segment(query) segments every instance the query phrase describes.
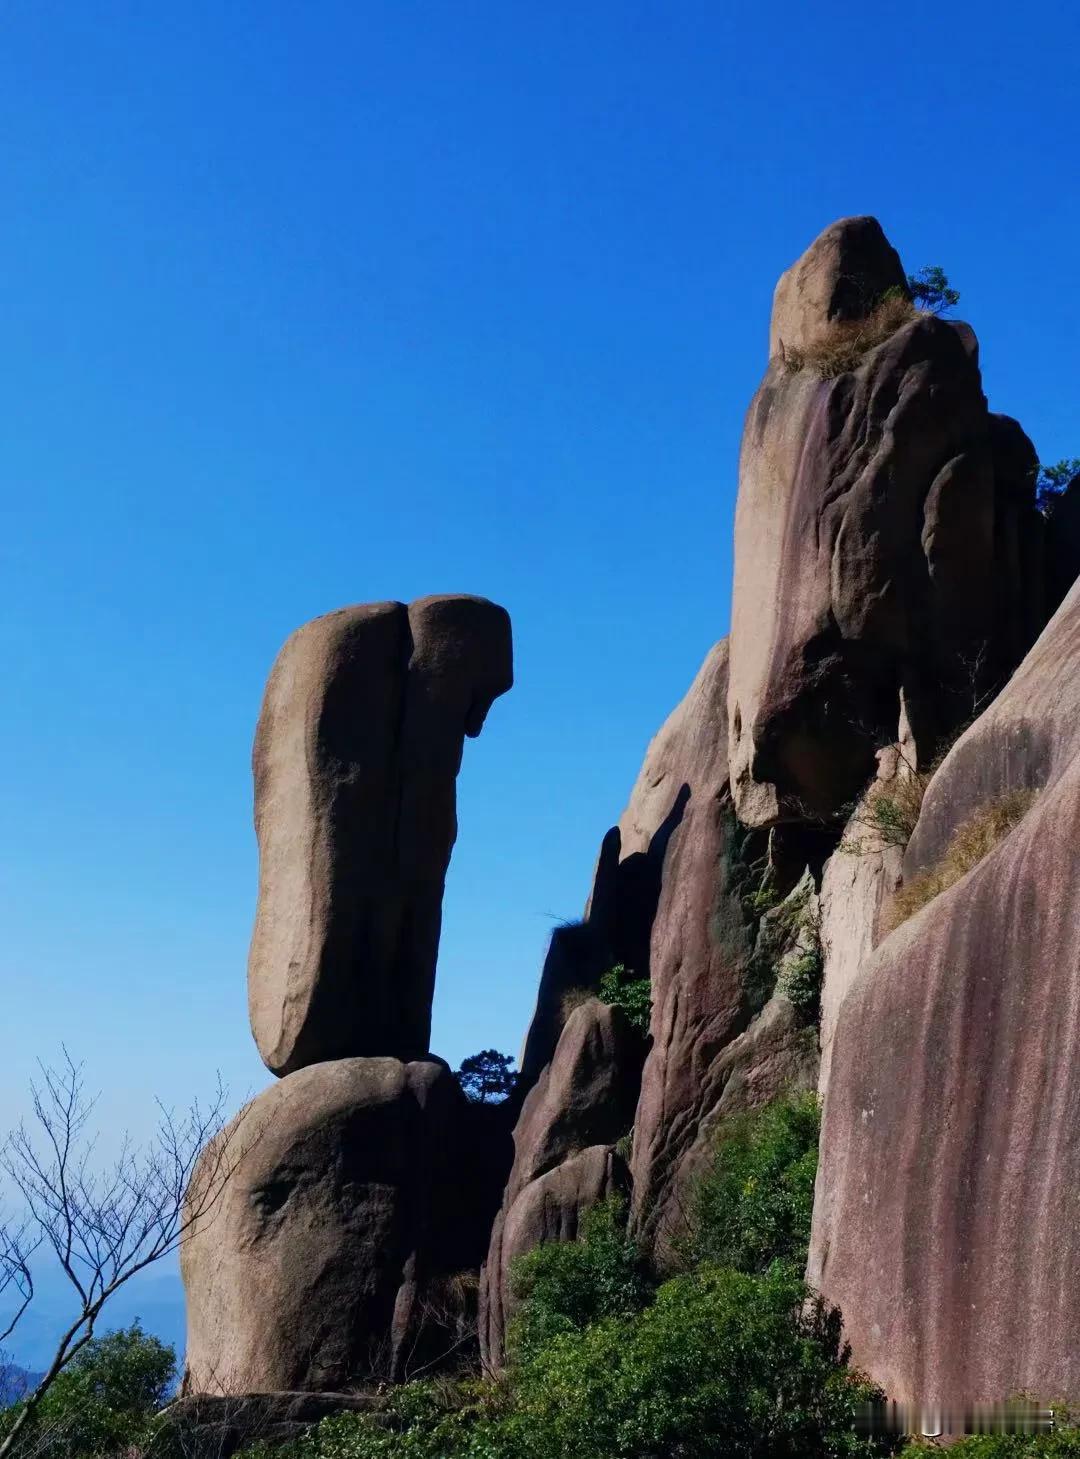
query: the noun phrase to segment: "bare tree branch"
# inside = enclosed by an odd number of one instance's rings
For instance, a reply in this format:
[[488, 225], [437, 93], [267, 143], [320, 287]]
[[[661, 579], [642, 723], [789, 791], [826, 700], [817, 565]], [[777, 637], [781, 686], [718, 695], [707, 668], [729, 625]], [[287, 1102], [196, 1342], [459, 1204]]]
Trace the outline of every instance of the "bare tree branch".
[[32, 1301], [34, 1290], [30, 1258], [40, 1246], [53, 1252], [76, 1297], [73, 1320], [60, 1338], [49, 1366], [0, 1444], [0, 1459], [10, 1455], [55, 1379], [93, 1338], [102, 1309], [115, 1292], [140, 1272], [174, 1252], [209, 1217], [241, 1154], [223, 1126], [226, 1096], [220, 1081], [206, 1109], [197, 1102], [181, 1117], [158, 1102], [158, 1127], [147, 1147], [138, 1148], [125, 1136], [112, 1163], [96, 1170], [92, 1162], [97, 1140], [86, 1133], [97, 1099], [86, 1094], [82, 1065], [74, 1062], [65, 1047], [59, 1068], [40, 1065], [41, 1080], [31, 1086], [33, 1120], [19, 1125], [0, 1150], [0, 1167], [25, 1205], [25, 1222], [17, 1230], [0, 1222], [0, 1296], [11, 1289], [17, 1297], [15, 1315], [0, 1333], [0, 1342], [10, 1335]]

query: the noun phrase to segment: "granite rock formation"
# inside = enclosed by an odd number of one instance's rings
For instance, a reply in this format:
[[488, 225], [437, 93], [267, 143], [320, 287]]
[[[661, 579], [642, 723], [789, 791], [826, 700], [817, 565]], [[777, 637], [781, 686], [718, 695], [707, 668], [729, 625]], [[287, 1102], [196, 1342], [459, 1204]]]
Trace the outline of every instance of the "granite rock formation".
[[249, 1006], [254, 1037], [266, 1065], [279, 1076], [323, 1060], [371, 1055], [413, 1059], [427, 1054], [444, 880], [456, 832], [455, 784], [465, 735], [478, 735], [490, 706], [512, 683], [511, 631], [506, 611], [483, 599], [443, 595], [413, 602], [360, 605], [317, 618], [296, 631], [281, 650], [268, 681], [254, 747], [255, 817], [260, 853], [259, 897], [249, 963]]
[[[507, 1112], [471, 1106], [445, 1064], [427, 1053], [445, 873], [456, 834], [455, 784], [465, 735], [478, 735], [492, 701], [512, 684], [510, 626], [504, 610], [480, 598], [445, 596], [348, 608], [305, 624], [284, 646], [271, 673], [256, 735], [254, 766], [261, 888], [248, 973], [252, 1028], [263, 1059], [281, 1080], [249, 1103], [201, 1157], [187, 1199], [193, 1226], [181, 1250], [188, 1315], [185, 1396], [281, 1395], [274, 1422], [297, 1425], [313, 1406], [292, 1401], [298, 1392], [332, 1396], [354, 1386], [397, 1380], [459, 1348], [475, 1324], [476, 1280], [511, 1159]], [[201, 1427], [226, 1423], [215, 1409]]]
[[779, 1085], [764, 1069], [778, 1073], [781, 1086], [792, 1073], [788, 1058], [816, 1075], [816, 1040], [801, 1031], [789, 1005], [785, 1016], [773, 1008], [765, 1018], [748, 980], [753, 943], [735, 877], [737, 828], [728, 781], [726, 718], [729, 643], [724, 639], [711, 650], [688, 692], [653, 741], [619, 826], [630, 857], [654, 854], [658, 827], [664, 827], [655, 880], [659, 888], [651, 917], [649, 966], [652, 986], [651, 1044], [634, 1124], [632, 1217], [635, 1231], [659, 1253], [677, 1233], [685, 1214], [687, 1180], [702, 1158], [702, 1133], [713, 1118], [765, 1101]]
[[481, 1277], [480, 1330], [482, 1353], [491, 1366], [501, 1362], [511, 1305], [510, 1268], [513, 1259], [546, 1240], [575, 1238], [581, 1213], [607, 1194], [626, 1187], [624, 1164], [613, 1148], [630, 1129], [640, 1084], [644, 1042], [620, 1009], [588, 997], [568, 1015], [552, 1058], [525, 1099], [514, 1132], [515, 1156]]
[[224, 1156], [232, 1171], [209, 1215], [183, 1249], [183, 1272], [189, 1304], [186, 1392], [229, 1394], [313, 1389], [338, 1392], [360, 1382], [399, 1377], [418, 1334], [420, 1311], [435, 1286], [462, 1268], [462, 1234], [453, 1229], [463, 1095], [444, 1064], [366, 1058], [320, 1063], [287, 1076], [254, 1099], [204, 1156], [193, 1186], [193, 1199]]
[[1071, 1396], [1080, 1393], [1080, 1355], [1073, 1298], [1080, 1275], [1080, 1225], [1075, 1217], [1080, 1165], [1080, 869], [1074, 852], [1080, 836], [1080, 589], [1077, 584], [999, 698], [957, 742], [932, 780], [904, 863], [908, 877], [936, 860], [953, 834], [974, 812], [1011, 790], [1037, 792], [1024, 818], [975, 868], [891, 933], [864, 963], [839, 1011], [826, 1105], [809, 1277], [842, 1310], [855, 1357], [896, 1398], [960, 1405], [1025, 1392]]
[[828, 228], [784, 277], [776, 291], [769, 368], [746, 416], [736, 516], [729, 721], [732, 785], [739, 818], [751, 826], [837, 814], [873, 774], [875, 747], [894, 737], [903, 692], [918, 752], [926, 760], [942, 737], [970, 717], [973, 702], [1014, 667], [1042, 624], [1042, 522], [1033, 502], [1034, 451], [1015, 423], [991, 416], [983, 394], [975, 338], [968, 326], [915, 312], [844, 370], [819, 368], [816, 355], [834, 325], [902, 284], [894, 254], [873, 221], [856, 217]]

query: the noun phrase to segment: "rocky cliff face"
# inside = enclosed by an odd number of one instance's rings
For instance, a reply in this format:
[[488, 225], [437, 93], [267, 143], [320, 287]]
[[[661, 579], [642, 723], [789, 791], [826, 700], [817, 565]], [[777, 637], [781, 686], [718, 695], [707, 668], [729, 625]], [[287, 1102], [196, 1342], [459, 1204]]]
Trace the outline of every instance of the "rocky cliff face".
[[[1075, 1257], [1062, 1202], [1075, 1177], [1074, 1152], [1050, 1124], [1073, 1116], [1072, 1078], [1022, 1068], [1067, 1065], [1074, 954], [1067, 946], [1068, 908], [1051, 916], [1049, 901], [1063, 883], [1042, 854], [1043, 891], [1017, 904], [1019, 873], [1002, 849], [979, 870], [989, 888], [970, 916], [959, 887], [891, 935], [893, 898], [904, 881], [938, 858], [962, 817], [1014, 787], [1050, 786], [1068, 732], [1069, 628], [1059, 625], [934, 774], [907, 854], [903, 846], [933, 759], [1010, 677], [1078, 568], [1067, 506], [1049, 534], [1034, 501], [1035, 451], [1018, 423], [987, 408], [972, 329], [913, 309], [900, 260], [875, 220], [855, 217], [829, 227], [777, 284], [767, 372], [747, 415], [740, 464], [731, 640], [720, 643], [651, 745], [624, 815], [604, 839], [585, 921], [552, 945], [526, 1053], [548, 1122], [557, 1124], [575, 1104], [574, 1077], [560, 1041], [559, 998], [575, 982], [595, 987], [606, 962], [624, 961], [651, 979], [651, 1026], [630, 1143], [630, 1227], [661, 1265], [684, 1220], [694, 1180], [726, 1115], [816, 1083], [827, 1100], [811, 1274], [845, 1310], [856, 1358], [897, 1397], [1000, 1397], [1023, 1386], [1077, 1391], [1068, 1337], [1037, 1337], [1038, 1316], [1060, 1312], [1065, 1286], [1054, 1276], [1031, 1277], [1039, 1243], [1070, 1274]], [[511, 1256], [538, 1240], [573, 1236], [582, 1204], [614, 1183], [594, 1146], [590, 1180], [541, 1194], [544, 1181], [511, 1180], [485, 1269], [488, 1359], [498, 1362]], [[1001, 1289], [972, 1308], [973, 1282], [993, 1289], [996, 1268], [1038, 1299], [1023, 1320]], [[1028, 1109], [1030, 1143], [1048, 1151], [1022, 1158], [1007, 1148], [1006, 1129]], [[1004, 986], [1038, 913], [1045, 945], [1026, 957], [1030, 975]], [[542, 1143], [528, 1107], [517, 1124], [518, 1172]], [[973, 1311], [988, 1325], [987, 1355], [974, 1361]], [[1027, 1008], [1041, 1030], [1015, 1039]], [[1057, 959], [1056, 981], [1040, 974], [1044, 956]], [[1011, 834], [1017, 858], [1035, 832]]]
[[[976, 341], [970, 327], [917, 313], [894, 295], [899, 308], [875, 325], [873, 311], [887, 288], [905, 288], [895, 255], [873, 220], [853, 218], [827, 230], [778, 284], [772, 326], [772, 358], [745, 420], [736, 519], [729, 724], [732, 785], [740, 819], [754, 825], [835, 813], [858, 794], [874, 769], [874, 749], [896, 735], [901, 691], [919, 754], [926, 758], [1029, 646], [1042, 621], [1041, 523], [1030, 488], [1035, 453], [1015, 422], [990, 415], [982, 389]], [[838, 300], [847, 319], [857, 300], [867, 315], [864, 340], [836, 331]], [[896, 326], [872, 347], [862, 349], [895, 317]]]
[[[988, 410], [972, 329], [914, 310], [900, 260], [874, 219], [853, 217], [829, 227], [777, 284], [766, 373], [747, 415], [740, 462], [732, 624], [650, 746], [622, 817], [604, 836], [584, 917], [551, 938], [515, 1097], [492, 1119], [478, 1117], [427, 1045], [443, 881], [455, 833], [455, 781], [463, 743], [511, 680], [509, 623], [501, 609], [472, 598], [352, 608], [305, 626], [283, 648], [268, 687], [254, 753], [261, 893], [250, 967], [252, 1027], [265, 1062], [284, 1078], [242, 1112], [229, 1135], [241, 1157], [225, 1200], [183, 1254], [189, 1301], [188, 1391], [314, 1391], [407, 1374], [411, 1355], [441, 1352], [462, 1312], [446, 1294], [479, 1269], [479, 1335], [486, 1362], [499, 1366], [513, 1309], [513, 1259], [542, 1241], [575, 1239], [584, 1211], [614, 1191], [626, 1197], [631, 1233], [663, 1268], [683, 1229], [696, 1178], [727, 1116], [816, 1085], [825, 1103], [809, 1277], [842, 1310], [855, 1360], [895, 1398], [959, 1404], [1027, 1391], [1080, 1398], [1080, 1351], [1069, 1301], [1080, 1276], [1080, 1083], [1074, 1073], [1080, 1029], [1080, 879], [1074, 869], [1080, 795], [1080, 607], [1077, 484], [1046, 523], [1034, 504], [1034, 448], [1016, 421]], [[616, 962], [650, 984], [648, 1036], [597, 995]], [[962, 836], [983, 856], [902, 923], [918, 885], [935, 890]]]
[[1080, 589], [1076, 585], [997, 701], [957, 742], [931, 781], [903, 866], [909, 880], [940, 860], [958, 829], [1009, 794], [1032, 792], [1026, 815], [974, 869], [892, 932], [862, 964], [839, 1011], [822, 1140], [809, 1278], [842, 1310], [856, 1357], [897, 1398], [943, 1403], [995, 1401], [1015, 1392], [1074, 1395], [1080, 1392], [1080, 1353], [1072, 1297], [1080, 1276], [1080, 1227], [1075, 1210], [1080, 1178], [1080, 876], [1075, 853], [1080, 825]]

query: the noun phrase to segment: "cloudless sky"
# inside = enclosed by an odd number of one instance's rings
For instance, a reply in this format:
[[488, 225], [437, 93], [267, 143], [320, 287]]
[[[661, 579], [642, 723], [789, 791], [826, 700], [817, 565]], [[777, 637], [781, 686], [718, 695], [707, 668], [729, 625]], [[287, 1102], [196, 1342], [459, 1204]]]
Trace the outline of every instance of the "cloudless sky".
[[17, 1115], [34, 1059], [67, 1044], [86, 1060], [105, 1123], [145, 1130], [153, 1094], [182, 1103], [224, 1073], [236, 1101], [269, 1082], [246, 1028], [245, 961], [257, 880], [248, 755], [264, 679], [282, 639], [305, 619], [349, 602], [468, 590], [504, 603], [514, 618], [517, 684], [466, 751], [440, 961], [433, 1048], [453, 1061], [486, 1044], [517, 1052], [553, 920], [580, 915], [600, 837], [621, 811], [648, 741], [728, 623], [737, 452], [743, 414], [763, 367], [774, 279], [829, 221], [857, 211], [877, 214], [910, 269], [943, 264], [979, 334], [990, 404], [1020, 417], [1044, 459], [1080, 454], [1076, 393], [1079, 126], [1071, 75], [1080, 33], [1074, 5], [697, 3], [356, 0], [6, 0], [0, 9], [0, 297], [3, 713], [0, 717], [2, 1114]]

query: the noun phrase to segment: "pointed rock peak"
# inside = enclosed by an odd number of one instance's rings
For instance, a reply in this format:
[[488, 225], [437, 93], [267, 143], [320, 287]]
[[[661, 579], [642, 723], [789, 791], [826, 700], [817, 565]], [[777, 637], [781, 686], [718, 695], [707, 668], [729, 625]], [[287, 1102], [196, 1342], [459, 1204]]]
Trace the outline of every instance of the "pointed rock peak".
[[770, 331], [770, 359], [792, 349], [802, 350], [830, 321], [858, 319], [867, 316], [888, 290], [897, 288], [908, 298], [908, 286], [899, 255], [888, 240], [878, 221], [868, 215], [838, 220], [823, 231], [795, 263], [780, 278], [775, 289]]

